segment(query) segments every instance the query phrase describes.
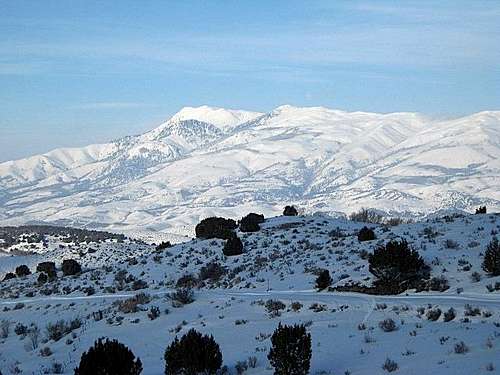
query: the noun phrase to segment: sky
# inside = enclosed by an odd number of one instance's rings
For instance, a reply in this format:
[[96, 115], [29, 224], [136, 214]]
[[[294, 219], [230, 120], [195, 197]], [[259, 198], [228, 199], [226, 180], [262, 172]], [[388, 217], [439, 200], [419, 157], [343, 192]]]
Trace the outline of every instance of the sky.
[[480, 111], [500, 109], [500, 1], [422, 1], [242, 1], [150, 1], [0, 0], [0, 161], [16, 159], [62, 147], [72, 147], [105, 142], [126, 135], [138, 134], [155, 127], [185, 106], [209, 105], [228, 108], [267, 111], [284, 104], [379, 112], [412, 111], [438, 117], [456, 117]]

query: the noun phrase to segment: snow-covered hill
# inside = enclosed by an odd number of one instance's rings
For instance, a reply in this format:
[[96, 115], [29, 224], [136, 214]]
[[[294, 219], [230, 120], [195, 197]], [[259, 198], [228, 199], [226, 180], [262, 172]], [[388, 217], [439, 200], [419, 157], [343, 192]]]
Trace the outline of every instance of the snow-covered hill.
[[351, 212], [362, 207], [371, 207], [394, 213], [426, 214], [444, 208], [471, 210], [481, 203], [496, 211], [500, 206], [500, 111], [483, 112], [454, 120], [436, 121], [414, 113], [382, 114], [333, 110], [321, 107], [302, 108], [281, 106], [266, 114], [202, 106], [197, 108], [186, 107], [160, 126], [142, 135], [127, 137], [105, 144], [76, 149], [59, 149], [46, 154], [0, 164], [0, 224], [53, 223], [136, 233], [160, 230], [176, 235], [192, 234], [192, 225], [202, 217], [219, 215], [236, 218], [249, 211], [260, 211], [267, 215], [278, 214], [285, 203], [296, 203], [306, 212]]
[[[229, 374], [237, 374], [236, 362], [255, 363], [245, 375], [273, 374], [267, 356], [271, 343], [270, 336], [280, 322], [287, 324], [304, 323], [312, 337], [312, 357], [310, 374], [388, 374], [382, 367], [388, 357], [398, 365], [397, 374], [440, 374], [444, 375], [497, 374], [500, 367], [500, 277], [487, 274], [481, 267], [486, 247], [500, 231], [500, 214], [451, 215], [392, 227], [348, 221], [319, 214], [311, 216], [276, 217], [266, 219], [258, 232], [246, 233], [236, 230], [243, 243], [243, 255], [223, 256], [224, 241], [219, 239], [197, 239], [163, 249], [133, 240], [108, 238], [110, 234], [78, 232], [67, 229], [41, 237], [34, 236], [32, 227], [7, 231], [18, 239], [8, 249], [44, 251], [30, 256], [0, 256], [0, 280], [24, 263], [33, 273], [0, 282], [0, 369], [1, 373], [72, 373], [82, 354], [99, 337], [115, 338], [127, 345], [142, 361], [145, 375], [164, 374], [164, 351], [176, 335], [180, 337], [192, 328], [211, 335], [220, 345]], [[370, 286], [374, 278], [368, 267], [368, 254], [393, 239], [404, 239], [422, 256], [439, 288], [420, 292], [413, 289], [392, 296], [315, 290], [315, 280], [321, 270], [329, 270], [333, 288], [357, 282]], [[59, 268], [55, 278], [45, 283], [36, 269], [41, 261], [54, 261], [58, 269], [64, 259], [75, 259], [84, 267], [81, 274], [66, 276]], [[194, 301], [183, 305], [172, 294], [178, 287], [193, 285]], [[364, 224], [374, 229], [375, 240], [359, 242], [357, 235]], [[390, 318], [395, 326], [387, 330], [382, 323]], [[62, 319], [60, 334], [53, 326]], [[158, 315], [149, 315], [156, 306]]]

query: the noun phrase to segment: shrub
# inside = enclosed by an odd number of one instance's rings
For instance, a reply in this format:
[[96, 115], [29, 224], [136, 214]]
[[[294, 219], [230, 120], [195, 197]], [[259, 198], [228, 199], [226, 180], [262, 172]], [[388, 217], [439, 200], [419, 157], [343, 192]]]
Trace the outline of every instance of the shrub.
[[442, 275], [440, 276], [431, 278], [429, 282], [429, 289], [432, 291], [436, 291], [443, 292], [449, 289], [449, 284], [447, 278]]
[[428, 277], [429, 273], [429, 268], [424, 262], [417, 251], [409, 248], [407, 241], [404, 240], [400, 241], [390, 241], [384, 246], [377, 248], [374, 253], [369, 255], [369, 270], [378, 280], [376, 281], [377, 285], [385, 287], [396, 293], [403, 291], [413, 286], [423, 279]]
[[243, 232], [256, 232], [260, 230], [260, 226], [259, 224], [264, 222], [264, 216], [262, 215], [257, 214], [253, 213], [251, 213], [241, 219], [239, 225], [240, 231]]
[[323, 290], [327, 288], [331, 285], [332, 281], [329, 271], [325, 269], [326, 270], [322, 270], [316, 279], [316, 288], [320, 290]]
[[44, 348], [40, 349], [40, 356], [45, 357], [51, 356], [53, 353], [51, 349], [49, 348], [51, 347], [42, 347]]
[[58, 341], [64, 336], [76, 329], [80, 328], [82, 324], [80, 319], [77, 318], [67, 322], [61, 319], [55, 323], [47, 323], [47, 338], [55, 341]]
[[237, 227], [235, 220], [216, 217], [211, 217], [202, 220], [195, 228], [196, 237], [206, 239], [214, 238], [225, 239], [229, 239], [235, 236], [234, 231]]
[[441, 310], [438, 308], [429, 310], [428, 311], [426, 315], [427, 319], [431, 321], [437, 321], [441, 315]]
[[353, 221], [377, 224], [381, 223], [383, 219], [382, 215], [379, 214], [372, 210], [367, 209], [363, 207], [360, 211], [351, 213], [348, 218]]
[[394, 361], [388, 358], [387, 358], [382, 367], [385, 371], [390, 372], [396, 371], [398, 368], [398, 364]]
[[129, 348], [116, 340], [111, 341], [108, 339], [104, 342], [99, 338], [88, 351], [82, 354], [79, 366], [74, 371], [74, 375], [139, 375], [142, 371], [142, 364], [139, 358], [136, 359], [135, 356]]
[[159, 251], [162, 250], [172, 247], [172, 243], [171, 245], [170, 241], [165, 241], [167, 242], [162, 242], [158, 245], [156, 246], [155, 250]]
[[305, 325], [282, 326], [280, 323], [271, 338], [271, 342], [272, 346], [267, 357], [274, 368], [274, 375], [304, 375], [308, 374], [310, 366], [310, 362], [312, 354], [311, 345], [311, 335], [306, 330]]
[[446, 322], [452, 321], [456, 316], [455, 310], [452, 308], [451, 307], [448, 311], [444, 312], [443, 317], [443, 321]]
[[358, 241], [360, 242], [367, 241], [371, 241], [376, 239], [375, 234], [373, 230], [365, 226], [358, 232]]
[[284, 310], [287, 306], [282, 302], [283, 301], [270, 299], [265, 302], [265, 307], [268, 313], [272, 316], [279, 316], [280, 314], [280, 310]]
[[148, 316], [150, 320], [154, 320], [160, 316], [160, 309], [156, 306], [151, 306], [151, 307], [148, 313]]
[[30, 275], [31, 273], [31, 272], [27, 265], [21, 265], [17, 267], [16, 268], [15, 272], [17, 276], [17, 277], [21, 277]]
[[38, 284], [44, 284], [48, 281], [48, 277], [46, 273], [40, 273], [37, 279]]
[[500, 245], [498, 240], [495, 236], [490, 243], [489, 243], [485, 252], [484, 259], [482, 264], [482, 268], [492, 276], [500, 276]]
[[234, 256], [241, 255], [243, 252], [243, 245], [241, 240], [237, 236], [233, 236], [227, 240], [223, 248], [223, 252], [225, 256]]
[[76, 260], [72, 259], [67, 259], [63, 261], [61, 268], [64, 276], [67, 276], [79, 274], [82, 270], [80, 265]]
[[38, 272], [42, 272], [46, 273], [49, 278], [54, 278], [57, 276], [55, 263], [53, 262], [42, 262], [37, 265], [36, 271]]
[[397, 330], [398, 329], [393, 319], [389, 318], [388, 318], [379, 322], [379, 328], [383, 330], [385, 332], [392, 332]]
[[27, 335], [28, 331], [28, 327], [27, 326], [22, 324], [23, 323], [17, 323], [14, 329], [14, 331], [16, 334], [17, 335], [23, 336], [23, 337]]
[[138, 290], [144, 289], [148, 287], [148, 283], [145, 281], [141, 279], [136, 279], [138, 280], [134, 280], [132, 284], [131, 289], [135, 291]]
[[217, 281], [226, 273], [226, 269], [218, 263], [213, 261], [208, 263], [205, 266], [201, 267], [199, 274], [199, 279], [202, 280], [207, 280], [207, 279], [213, 282]]
[[454, 352], [457, 354], [464, 354], [468, 352], [469, 350], [469, 349], [466, 344], [462, 341], [456, 344], [455, 344], [454, 348]]
[[297, 216], [298, 214], [298, 213], [297, 209], [293, 206], [287, 206], [284, 208], [283, 215], [286, 216]]
[[185, 274], [178, 279], [176, 283], [176, 287], [179, 288], [193, 288], [198, 285], [198, 280], [194, 275], [190, 274]]
[[10, 272], [6, 274], [5, 275], [3, 281], [5, 281], [16, 278], [16, 274], [11, 272]]
[[165, 375], [180, 375], [182, 374], [193, 375], [202, 373], [205, 374], [214, 374], [222, 367], [222, 354], [218, 345], [212, 336], [204, 335], [191, 328], [186, 334], [182, 336], [180, 340], [176, 337], [172, 343], [166, 348], [164, 356], [165, 362]]
[[481, 206], [475, 210], [475, 214], [486, 214], [487, 212], [487, 210], [486, 206]]
[[169, 298], [171, 299], [173, 307], [179, 307], [194, 302], [194, 294], [191, 288], [179, 288], [174, 292], [170, 293]]

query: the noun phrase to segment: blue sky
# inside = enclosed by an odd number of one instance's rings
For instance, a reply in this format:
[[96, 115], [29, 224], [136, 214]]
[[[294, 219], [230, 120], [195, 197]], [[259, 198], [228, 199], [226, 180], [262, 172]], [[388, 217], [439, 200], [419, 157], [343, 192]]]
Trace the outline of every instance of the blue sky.
[[320, 105], [340, 109], [384, 112], [415, 111], [434, 116], [458, 116], [483, 110], [500, 109], [500, 1], [493, 1], [222, 1], [45, 1], [0, 0], [0, 161], [22, 157], [60, 147], [85, 145], [151, 129], [184, 106], [207, 105], [265, 111], [282, 104], [302, 106]]

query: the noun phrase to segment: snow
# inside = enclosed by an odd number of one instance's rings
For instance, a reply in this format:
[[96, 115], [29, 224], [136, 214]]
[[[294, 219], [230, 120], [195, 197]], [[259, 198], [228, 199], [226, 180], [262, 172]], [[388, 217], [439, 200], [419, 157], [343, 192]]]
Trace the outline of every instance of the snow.
[[133, 232], [157, 230], [182, 236], [191, 234], [185, 228], [195, 224], [200, 212], [224, 212], [228, 217], [239, 218], [250, 206], [269, 215], [277, 215], [286, 204], [294, 203], [310, 214], [316, 211], [349, 213], [364, 207], [421, 217], [440, 209], [451, 207], [471, 212], [480, 204], [496, 210], [500, 207], [500, 111], [488, 111], [450, 120], [434, 120], [415, 113], [382, 114], [363, 112], [349, 112], [319, 107], [302, 108], [284, 105], [265, 114], [204, 106], [185, 108], [158, 127], [141, 135], [122, 138], [105, 145], [95, 145], [80, 149], [57, 150], [44, 155], [0, 164], [0, 224], [20, 224], [33, 221], [50, 223], [63, 220], [67, 224]]
[[[0, 256], [0, 278], [20, 264], [26, 264], [33, 270], [41, 260], [54, 260], [59, 266], [63, 259], [76, 258], [85, 267], [82, 276], [58, 277], [59, 291], [47, 296], [40, 292], [46, 288], [36, 286], [36, 274], [0, 283], [0, 320], [10, 321], [10, 335], [0, 340], [0, 370], [6, 374], [18, 360], [22, 373], [41, 373], [55, 362], [64, 364], [64, 374], [71, 374], [81, 355], [98, 337], [107, 336], [125, 343], [142, 361], [145, 375], [158, 375], [164, 372], [163, 352], [176, 335], [182, 335], [191, 328], [213, 335], [221, 347], [224, 363], [234, 375], [235, 364], [252, 356], [257, 357], [257, 368], [248, 370], [248, 374], [273, 374], [266, 356], [270, 345], [269, 336], [279, 323], [305, 323], [313, 339], [311, 373], [372, 375], [386, 373], [381, 367], [387, 357], [397, 362], [400, 374], [482, 374], [491, 363], [497, 373], [500, 366], [500, 291], [489, 292], [485, 287], [500, 281], [500, 277], [489, 277], [481, 269], [482, 255], [487, 244], [500, 229], [499, 214], [472, 215], [456, 213], [446, 218], [436, 214], [433, 218], [389, 228], [372, 224], [377, 237], [374, 241], [358, 242], [356, 232], [364, 225], [318, 213], [313, 216], [281, 217], [268, 218], [258, 233], [237, 233], [245, 243], [245, 254], [234, 257], [222, 257], [223, 240], [191, 240], [158, 252], [150, 245], [134, 241], [81, 244], [63, 243], [51, 237], [48, 247], [36, 256]], [[395, 296], [373, 296], [354, 293], [318, 292], [314, 290], [314, 268], [329, 269], [335, 287], [356, 280], [368, 285], [373, 279], [360, 252], [369, 251], [393, 238], [406, 238], [432, 268], [432, 276], [446, 276], [451, 287], [443, 292], [409, 292]], [[195, 302], [175, 309], [167, 297], [179, 277], [187, 273], [197, 274], [201, 266], [215, 260], [230, 271], [217, 283], [208, 282], [195, 292]], [[77, 318], [82, 318], [83, 326], [58, 341], [44, 341], [46, 323]], [[115, 285], [114, 276], [119, 268], [149, 283], [146, 289], [134, 291], [127, 287], [110, 293], [105, 287]], [[150, 294], [154, 299], [134, 314], [119, 313], [113, 303], [133, 296], [140, 291]], [[43, 332], [38, 350], [30, 350], [25, 347], [29, 340], [16, 335], [12, 330], [18, 322], [28, 325], [34, 321]], [[457, 316], [450, 322], [428, 320], [425, 313], [432, 308], [455, 309]], [[262, 304], [269, 299], [278, 299], [288, 306], [278, 317], [271, 317]], [[392, 318], [399, 328], [393, 332], [383, 332], [378, 325], [380, 320]], [[150, 306], [159, 306], [162, 315], [151, 321], [146, 314]], [[454, 345], [462, 341], [470, 348], [466, 354], [455, 354]], [[466, 316], [466, 304], [480, 309], [480, 315]], [[39, 349], [48, 345], [54, 353], [48, 357], [41, 357]], [[295, 313], [288, 307], [297, 300], [304, 306]], [[96, 293], [89, 296], [80, 288], [93, 285]], [[95, 321], [91, 313], [104, 311], [104, 320]], [[454, 240], [457, 246], [445, 247], [446, 240]], [[319, 311], [312, 309], [314, 303], [325, 306]], [[34, 296], [26, 297], [27, 291], [35, 291]], [[15, 245], [18, 250], [30, 245]], [[65, 286], [70, 288], [68, 293], [62, 292]], [[479, 272], [479, 280], [471, 276]], [[117, 316], [125, 318], [119, 324]]]

